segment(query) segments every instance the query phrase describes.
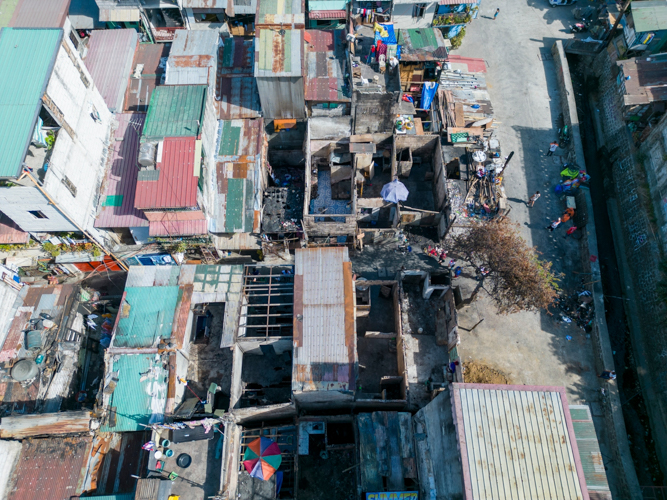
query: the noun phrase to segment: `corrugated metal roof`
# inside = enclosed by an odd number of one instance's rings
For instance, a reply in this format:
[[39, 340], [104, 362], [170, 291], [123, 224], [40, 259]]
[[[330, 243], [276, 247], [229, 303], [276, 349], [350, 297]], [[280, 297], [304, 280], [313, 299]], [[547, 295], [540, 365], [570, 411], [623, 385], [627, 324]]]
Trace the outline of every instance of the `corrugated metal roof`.
[[0, 498], [4, 499], [8, 498], [9, 486], [10, 486], [12, 473], [17, 462], [22, 448], [22, 443], [15, 441], [10, 441], [0, 440]]
[[474, 4], [478, 3], [478, 0], [439, 0], [439, 5], [450, 5], [469, 4]]
[[198, 207], [197, 198], [200, 164], [201, 158], [196, 158], [197, 154], [201, 152], [196, 146], [196, 139], [191, 137], [183, 138], [168, 138], [163, 141], [161, 161], [156, 162], [155, 170], [143, 170], [139, 172], [136, 190], [135, 207], [139, 209], [190, 208]]
[[568, 409], [564, 388], [473, 384], [454, 384], [453, 390], [455, 420], [463, 468], [465, 498], [469, 500], [483, 498], [557, 498], [561, 500], [582, 500], [588, 497]]
[[43, 413], [3, 417], [0, 426], [0, 438], [5, 439], [23, 439], [29, 437], [62, 435], [87, 433], [90, 429], [90, 424], [92, 417], [92, 413], [88, 411], [65, 411], [67, 412]]
[[263, 140], [263, 124], [261, 120], [238, 120], [224, 121], [220, 120], [218, 143], [218, 152], [216, 168], [216, 182], [218, 189], [215, 195], [215, 212], [211, 218], [210, 231], [216, 233], [251, 232], [259, 227], [259, 213], [261, 205], [261, 197], [258, 161], [259, 163]]
[[436, 28], [422, 28], [416, 29], [398, 30], [398, 44], [401, 45], [401, 61], [409, 62], [416, 61], [441, 61], [447, 59], [447, 50], [445, 46], [445, 40], [440, 30]]
[[282, 25], [286, 28], [292, 25], [295, 27], [303, 27], [305, 20], [305, 0], [258, 0], [256, 20], [256, 25]]
[[347, 15], [347, 10], [311, 10], [309, 14], [309, 19], [346, 19]]
[[[245, 15], [250, 14], [255, 15], [257, 10], [257, 0], [233, 0], [234, 13], [233, 15]], [[227, 11], [228, 15], [232, 15]]]
[[587, 405], [570, 405], [569, 408], [576, 440], [587, 487], [590, 493], [594, 491], [598, 493], [600, 499], [605, 498], [612, 499], [606, 475], [605, 468], [590, 410]]
[[30, 238], [29, 233], [22, 231], [11, 219], [1, 212], [0, 213], [0, 244], [24, 244], [28, 242]]
[[179, 285], [179, 277], [181, 270], [193, 266], [176, 266], [171, 265], [167, 266], [130, 266], [125, 287], [150, 287], [173, 286]]
[[21, 0], [15, 10], [9, 26], [19, 28], [62, 28], [68, 15], [70, 0]]
[[95, 222], [95, 227], [105, 228], [124, 227], [147, 227], [148, 222], [143, 213], [134, 206], [137, 181], [139, 141], [142, 131], [146, 115], [139, 113], [122, 113], [116, 115], [119, 125], [114, 134], [115, 141], [112, 145], [110, 165], [105, 178], [103, 195], [100, 203], [101, 207], [100, 212]]
[[630, 4], [635, 32], [640, 33], [663, 30], [667, 29], [667, 2], [660, 0], [645, 0], [635, 2]]
[[208, 232], [208, 222], [204, 219], [199, 220], [187, 220], [183, 221], [179, 220], [171, 220], [151, 221], [149, 224], [149, 236], [153, 237], [184, 236], [206, 235]]
[[256, 81], [254, 77], [239, 77], [235, 78], [222, 78], [218, 79], [218, 99], [217, 103], [219, 110], [219, 118], [224, 120], [250, 118], [257, 118], [261, 116], [261, 105]]
[[310, 0], [308, 3], [308, 7], [311, 19], [313, 11], [340, 10], [345, 10], [348, 4], [349, 4], [349, 0]]
[[68, 16], [74, 29], [95, 29], [104, 25], [99, 20], [100, 11], [95, 0], [71, 0]]
[[126, 316], [121, 315], [113, 336], [112, 347], [155, 347], [162, 340], [171, 336], [175, 310], [180, 298], [179, 286], [157, 286], [155, 287], [126, 287], [122, 308], [129, 308], [129, 312]]
[[94, 83], [109, 108], [113, 112], [123, 110], [123, 104], [133, 60], [138, 41], [137, 31], [133, 29], [113, 29], [111, 30], [92, 30], [88, 43], [88, 50], [84, 62], [91, 75]]
[[331, 390], [342, 391], [354, 391], [356, 387], [355, 379], [356, 367], [356, 340], [354, 324], [354, 312], [351, 265], [347, 248], [329, 248], [297, 249], [295, 253], [294, 320], [294, 344], [293, 391]]
[[30, 141], [41, 105], [41, 99], [48, 83], [62, 37], [62, 30], [58, 29], [39, 30], [27, 29], [3, 28], [0, 32], [0, 178], [18, 176]]
[[125, 102], [125, 111], [141, 111], [145, 112], [148, 108], [153, 90], [159, 85], [163, 83], [164, 74], [166, 69], [166, 62], [170, 53], [171, 44], [157, 43], [158, 44], [144, 43], [140, 43], [135, 53], [132, 69], [132, 74], [139, 64], [143, 66], [141, 77], [137, 78], [131, 75]]
[[303, 30], [285, 30], [282, 36], [277, 29], [260, 29], [256, 35], [257, 39], [255, 59], [255, 77], [261, 77], [302, 76]]
[[72, 496], [80, 494], [80, 481], [83, 475], [83, 469], [89, 457], [92, 440], [91, 436], [45, 439], [31, 439], [23, 441], [23, 447], [17, 465], [14, 470], [13, 479], [14, 488], [8, 497], [12, 500], [33, 500], [37, 498], [53, 500], [69, 500]]
[[156, 87], [152, 94], [145, 125], [143, 140], [153, 140], [168, 137], [199, 137], [203, 115], [207, 87], [203, 85], [172, 85]]
[[226, 9], [227, 7], [228, 0], [182, 0], [182, 7], [185, 8], [208, 9]]
[[124, 354], [112, 356], [113, 362], [109, 363], [106, 369], [108, 377], [113, 372], [117, 372], [117, 379], [116, 386], [107, 403], [106, 409], [111, 413], [115, 414], [115, 426], [109, 427], [108, 423], [101, 427], [101, 432], [131, 432], [145, 429], [141, 424], [161, 423], [164, 418], [164, 411], [166, 406], [168, 382], [168, 371], [164, 368], [159, 354]]
[[305, 71], [306, 75], [305, 100], [334, 102], [343, 101], [349, 101], [351, 94], [349, 86], [346, 81], [345, 76], [346, 61], [343, 43], [345, 36], [345, 30], [307, 30], [307, 37], [310, 41], [306, 43], [306, 52]]
[[240, 37], [227, 37], [222, 40], [224, 45], [219, 47], [217, 75], [218, 79], [225, 77], [234, 75], [253, 76], [254, 66], [254, 40]]
[[76, 497], [71, 500], [83, 500], [87, 499], [94, 500], [135, 500], [135, 493], [119, 493], [121, 494], [100, 495], [81, 497]]
[[113, 8], [100, 8], [99, 20], [105, 22], [139, 22], [141, 18], [140, 12], [137, 7], [120, 7], [116, 6]]
[[217, 64], [216, 59], [218, 48], [219, 35], [217, 31], [193, 30], [178, 30], [175, 35], [167, 63], [165, 84], [170, 85], [193, 85], [208, 84], [210, 79], [214, 78], [215, 69]]

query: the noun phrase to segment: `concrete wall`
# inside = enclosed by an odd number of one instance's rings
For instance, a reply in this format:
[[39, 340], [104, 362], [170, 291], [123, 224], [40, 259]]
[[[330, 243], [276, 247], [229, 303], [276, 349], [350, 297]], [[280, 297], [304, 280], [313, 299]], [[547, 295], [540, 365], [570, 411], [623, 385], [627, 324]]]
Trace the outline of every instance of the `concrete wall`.
[[[10, 325], [14, 317], [14, 306], [20, 292], [3, 281], [0, 281], [0, 350], [2, 347], [6, 339]], [[29, 288], [27, 285], [22, 290], [22, 298], [26, 294]], [[0, 277], [3, 273], [0, 270]]]
[[[600, 400], [604, 410], [606, 429], [614, 456], [613, 460], [605, 459], [605, 466], [615, 468], [619, 486], [624, 498], [642, 498], [630, 451], [618, 388], [614, 380], [604, 385], [608, 396]], [[585, 162], [573, 85], [562, 41], [558, 40], [552, 48], [565, 124], [571, 125], [571, 143], [569, 147], [568, 159], [585, 169]], [[591, 338], [596, 356], [596, 371], [615, 369], [605, 314], [604, 297], [601, 280], [597, 279], [587, 286], [593, 295], [596, 314]], [[590, 255], [598, 255], [598, 250], [592, 202], [588, 188], [580, 188], [585, 197], [585, 205], [577, 204], [578, 211], [584, 210], [587, 214], [588, 224], [581, 229], [583, 236], [580, 240], [580, 254], [584, 272], [594, 277], [599, 277], [601, 272], [599, 260], [591, 261]]]
[[[439, 2], [418, 2], [411, 0], [394, 0], [394, 5], [392, 15], [392, 19], [395, 29], [403, 29], [426, 28], [431, 26], [438, 3]], [[427, 4], [424, 16], [420, 18], [412, 18], [413, 6], [417, 3], [423, 3]]]
[[663, 252], [667, 252], [667, 137], [667, 114], [665, 114], [642, 144], [639, 150], [640, 157], [644, 158], [644, 165], [648, 179], [648, 183], [659, 233], [658, 234], [659, 243]]
[[[109, 138], [112, 116], [97, 89], [93, 86], [91, 77], [69, 39], [65, 37], [63, 41], [70, 50], [61, 47], [58, 52], [54, 68], [46, 90], [47, 107], [57, 110], [57, 118], [63, 126], [59, 132], [43, 183], [43, 188], [62, 210], [84, 229], [90, 231], [93, 236], [100, 237], [104, 234], [93, 228], [94, 219], [109, 146]], [[71, 231], [77, 229], [54, 209], [48, 206], [44, 197], [32, 188], [8, 188], [16, 192], [4, 191], [3, 211], [25, 230], [38, 231]], [[36, 219], [26, 212], [30, 210], [41, 210], [48, 218]], [[96, 111], [100, 118], [96, 121], [91, 114]], [[76, 187], [74, 194], [66, 184]]]

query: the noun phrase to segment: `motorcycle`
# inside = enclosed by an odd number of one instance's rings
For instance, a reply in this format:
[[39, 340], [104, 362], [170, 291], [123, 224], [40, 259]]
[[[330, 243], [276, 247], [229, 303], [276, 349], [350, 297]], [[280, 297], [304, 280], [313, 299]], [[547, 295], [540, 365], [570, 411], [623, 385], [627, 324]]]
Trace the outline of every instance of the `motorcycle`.
[[569, 128], [566, 124], [560, 128], [558, 132], [559, 140], [559, 147], [564, 148], [569, 144], [570, 140], [570, 133]]
[[590, 23], [590, 21], [585, 20], [587, 19], [582, 18], [581, 22], [579, 22], [570, 25], [570, 32], [573, 33], [577, 33], [584, 32], [588, 31]]

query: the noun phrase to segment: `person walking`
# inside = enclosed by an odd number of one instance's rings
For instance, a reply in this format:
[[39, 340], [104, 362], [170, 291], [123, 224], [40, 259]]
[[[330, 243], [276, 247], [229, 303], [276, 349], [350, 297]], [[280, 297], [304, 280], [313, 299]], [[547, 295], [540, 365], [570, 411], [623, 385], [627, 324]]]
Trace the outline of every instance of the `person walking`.
[[539, 191], [536, 191], [536, 193], [530, 197], [528, 202], [527, 205], [527, 206], [531, 208], [535, 205], [534, 204], [541, 195]]
[[547, 156], [553, 156], [558, 147], [558, 143], [556, 141], [552, 141], [554, 142], [550, 143], [549, 150], [546, 155]]
[[545, 228], [552, 232], [559, 227], [559, 226], [562, 222], [561, 218], [559, 217], [558, 219], [554, 221], [549, 225]]
[[495, 20], [499, 14], [499, 9], [498, 7], [493, 17], [493, 20]]

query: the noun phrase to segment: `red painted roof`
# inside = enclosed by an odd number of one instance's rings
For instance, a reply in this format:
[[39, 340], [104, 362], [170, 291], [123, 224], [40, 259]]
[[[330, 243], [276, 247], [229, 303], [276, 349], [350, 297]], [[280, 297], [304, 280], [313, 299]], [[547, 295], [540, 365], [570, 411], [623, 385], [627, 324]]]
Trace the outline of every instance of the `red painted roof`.
[[13, 16], [9, 24], [10, 27], [19, 28], [62, 28], [68, 15], [70, 0], [21, 0], [14, 11]]
[[0, 213], [0, 244], [24, 244], [28, 242], [30, 238], [29, 233], [22, 231], [11, 219], [1, 212]]
[[[112, 145], [111, 165], [106, 175], [104, 191], [101, 201], [101, 209], [94, 226], [104, 228], [127, 227], [143, 227], [148, 226], [148, 222], [142, 212], [134, 207], [138, 168], [137, 160], [139, 148], [139, 139], [141, 135], [146, 115], [142, 113], [124, 113], [115, 115], [120, 124], [114, 134], [115, 141]], [[119, 206], [112, 206], [108, 203], [118, 204], [118, 196], [123, 196]], [[115, 197], [116, 203], [112, 202], [113, 198], [106, 197]]]
[[486, 65], [483, 59], [463, 57], [461, 56], [449, 54], [448, 57], [448, 62], [458, 64], [466, 64], [468, 68], [467, 72], [474, 73], [486, 72]]
[[53, 500], [68, 500], [73, 496], [81, 493], [81, 487], [79, 481], [82, 474], [82, 469], [90, 454], [91, 436], [79, 437], [36, 439], [24, 440], [20, 457], [14, 471], [14, 488], [9, 495], [10, 500], [32, 500], [38, 498]]
[[135, 207], [141, 209], [191, 208], [197, 207], [198, 171], [195, 176], [195, 137], [186, 137], [184, 138], [165, 138], [163, 142], [161, 161], [156, 164], [156, 171], [160, 173], [155, 175], [156, 180], [142, 180], [143, 171], [138, 174], [135, 201]]
[[149, 236], [153, 237], [164, 236], [187, 236], [204, 235], [208, 233], [208, 226], [206, 220], [190, 220], [186, 221], [168, 220], [164, 220], [162, 221], [150, 222], [149, 227]]
[[346, 10], [318, 10], [316, 11], [309, 11], [309, 19], [346, 19]]

